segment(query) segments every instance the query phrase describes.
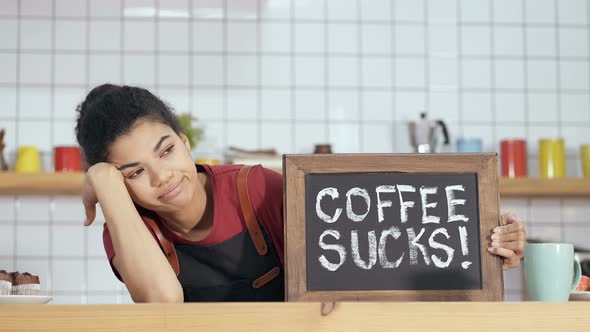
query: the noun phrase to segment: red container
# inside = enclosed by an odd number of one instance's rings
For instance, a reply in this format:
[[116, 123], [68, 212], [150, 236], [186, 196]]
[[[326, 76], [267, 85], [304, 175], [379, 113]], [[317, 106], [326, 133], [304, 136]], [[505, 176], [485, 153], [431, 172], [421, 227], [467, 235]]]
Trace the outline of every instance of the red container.
[[81, 167], [82, 161], [80, 148], [75, 146], [59, 146], [54, 148], [54, 162], [55, 172], [77, 172], [81, 171]]
[[527, 176], [527, 154], [526, 141], [522, 139], [507, 139], [501, 141], [501, 149], [500, 153], [501, 157], [502, 172], [502, 176], [511, 177], [522, 177]]

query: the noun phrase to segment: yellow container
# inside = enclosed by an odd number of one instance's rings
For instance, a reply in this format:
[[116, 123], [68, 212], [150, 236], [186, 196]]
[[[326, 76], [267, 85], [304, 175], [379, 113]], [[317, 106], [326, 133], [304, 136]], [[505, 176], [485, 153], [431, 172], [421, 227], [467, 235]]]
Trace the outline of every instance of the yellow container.
[[40, 154], [38, 150], [35, 146], [20, 146], [18, 150], [17, 158], [15, 166], [15, 171], [19, 173], [37, 173], [41, 172], [41, 161]]
[[580, 146], [580, 153], [582, 168], [584, 178], [585, 177], [590, 177], [590, 144], [585, 144]]
[[196, 165], [197, 164], [216, 165], [220, 164], [220, 163], [219, 159], [211, 158], [199, 158], [195, 160]]
[[540, 176], [546, 178], [559, 178], [564, 177], [566, 168], [565, 163], [565, 144], [563, 139], [559, 138], [553, 139], [539, 139], [539, 162]]

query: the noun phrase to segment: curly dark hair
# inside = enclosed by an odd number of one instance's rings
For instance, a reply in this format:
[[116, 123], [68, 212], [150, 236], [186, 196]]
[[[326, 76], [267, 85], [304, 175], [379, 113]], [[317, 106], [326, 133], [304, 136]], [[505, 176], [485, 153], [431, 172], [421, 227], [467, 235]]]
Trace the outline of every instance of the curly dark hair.
[[79, 104], [75, 110], [79, 113], [76, 122], [76, 138], [83, 151], [87, 168], [99, 162], [106, 162], [108, 157], [108, 149], [115, 140], [129, 131], [138, 120], [150, 120], [167, 125], [174, 130], [177, 134], [181, 134], [181, 127], [171, 107], [167, 105], [160, 99], [144, 88], [128, 86], [121, 86], [110, 84], [104, 84], [94, 88], [89, 92], [84, 101]]

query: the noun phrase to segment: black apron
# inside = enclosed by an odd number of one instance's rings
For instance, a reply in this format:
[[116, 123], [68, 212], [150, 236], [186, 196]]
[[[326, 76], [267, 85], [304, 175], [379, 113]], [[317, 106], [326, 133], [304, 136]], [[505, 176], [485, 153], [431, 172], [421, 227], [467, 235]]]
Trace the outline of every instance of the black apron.
[[[263, 256], [259, 255], [247, 230], [242, 232], [230, 239], [216, 245], [208, 246], [174, 245], [177, 253], [180, 269], [178, 277], [183, 289], [185, 302], [236, 301], [284, 301], [284, 279], [282, 270], [271, 240], [263, 229], [264, 236], [269, 249], [268, 253]], [[256, 280], [263, 277], [259, 283], [255, 284]]]
[[271, 239], [267, 232], [258, 222], [253, 212], [247, 192], [247, 177], [251, 167], [245, 166], [238, 176], [238, 187], [242, 212], [246, 220], [247, 228], [235, 236], [223, 242], [208, 246], [199, 246], [179, 244], [172, 245], [161, 233], [158, 226], [152, 221], [148, 219], [150, 227], [171, 265], [176, 272], [184, 294], [184, 302], [274, 301], [284, 301], [284, 276], [281, 264]]

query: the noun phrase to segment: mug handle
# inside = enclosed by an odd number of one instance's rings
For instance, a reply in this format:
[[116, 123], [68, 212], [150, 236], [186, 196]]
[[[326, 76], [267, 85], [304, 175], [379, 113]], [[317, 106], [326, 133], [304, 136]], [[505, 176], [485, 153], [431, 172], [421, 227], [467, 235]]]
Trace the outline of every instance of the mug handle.
[[580, 282], [581, 278], [581, 267], [579, 259], [577, 256], [574, 256], [574, 278], [572, 287], [570, 291], [575, 291], [575, 290]]

